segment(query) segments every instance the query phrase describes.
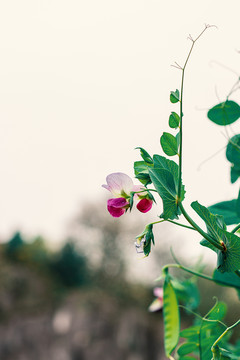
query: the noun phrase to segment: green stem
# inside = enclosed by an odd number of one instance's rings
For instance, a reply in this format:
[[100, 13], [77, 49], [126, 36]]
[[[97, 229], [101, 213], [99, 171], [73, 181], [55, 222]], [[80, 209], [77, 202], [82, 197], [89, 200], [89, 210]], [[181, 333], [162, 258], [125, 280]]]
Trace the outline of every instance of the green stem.
[[150, 223], [149, 225], [153, 225], [164, 222], [165, 221], [167, 220], [164, 219], [162, 220]]
[[224, 281], [215, 279], [205, 274], [203, 274], [188, 268], [180, 264], [169, 264], [163, 267], [163, 271], [168, 268], [178, 268], [191, 274], [216, 283], [224, 286], [238, 288], [236, 289], [240, 289], [240, 285], [232, 285]]
[[[178, 178], [178, 190], [177, 195], [178, 193], [178, 199], [182, 198], [181, 197], [181, 193], [182, 175], [182, 131], [183, 133], [182, 127], [183, 129], [182, 120], [183, 115], [182, 111], [183, 97], [183, 92], [184, 76], [185, 68], [183, 68], [182, 71], [181, 89], [180, 106], [180, 120], [179, 129], [180, 127], [179, 136], [179, 159]], [[186, 62], [185, 65], [186, 67]]]
[[240, 324], [240, 318], [238, 321], [231, 326], [226, 329], [219, 337], [214, 343], [211, 349], [213, 351], [216, 347], [219, 341], [230, 331], [235, 327]]
[[181, 68], [182, 72], [181, 84], [180, 107], [180, 122], [179, 126], [180, 130], [179, 135], [179, 160], [178, 179], [178, 187], [177, 198], [179, 199], [181, 198], [181, 194], [182, 174], [182, 142], [183, 128], [182, 124], [183, 112], [183, 96], [184, 80], [185, 70], [194, 46], [196, 42], [202, 35], [210, 26], [206, 25], [204, 29], [194, 41], [190, 36], [190, 40], [192, 41], [192, 45], [188, 54], [185, 62], [183, 68]]
[[205, 239], [215, 247], [219, 249], [219, 250], [223, 250], [223, 248], [220, 243], [219, 243], [215, 240], [212, 238], [200, 228], [188, 214], [185, 210], [182, 204], [183, 203], [179, 203], [179, 207], [182, 213], [186, 219], [192, 226], [195, 230], [199, 232]]
[[192, 45], [189, 52], [186, 60], [184, 65], [182, 69], [181, 90], [180, 103], [180, 121], [179, 128], [180, 126], [179, 139], [180, 143], [179, 148], [179, 160], [178, 179], [178, 196], [179, 200], [181, 197], [181, 193], [182, 175], [182, 144], [183, 124], [182, 120], [183, 116], [183, 97], [184, 81], [185, 69], [193, 49], [194, 45], [197, 40], [201, 35], [203, 33], [203, 31], [195, 41], [192, 41]]
[[161, 219], [163, 220], [161, 220], [154, 222], [153, 222], [150, 224], [148, 225], [154, 225], [159, 223], [166, 222], [166, 221], [182, 227], [190, 229], [195, 231], [196, 230], [192, 227], [182, 224], [175, 222], [176, 221]]
[[138, 191], [133, 191], [130, 193], [139, 194], [137, 193], [142, 193], [148, 191], [152, 191], [157, 192], [157, 190], [155, 189], [151, 189], [145, 188], [145, 189]]
[[238, 224], [231, 232], [231, 233], [235, 233], [240, 227], [240, 224]]
[[192, 227], [182, 224], [176, 222], [172, 220], [168, 220], [170, 219], [166, 220], [167, 221], [176, 225], [186, 228], [190, 229], [195, 231], [196, 229]]

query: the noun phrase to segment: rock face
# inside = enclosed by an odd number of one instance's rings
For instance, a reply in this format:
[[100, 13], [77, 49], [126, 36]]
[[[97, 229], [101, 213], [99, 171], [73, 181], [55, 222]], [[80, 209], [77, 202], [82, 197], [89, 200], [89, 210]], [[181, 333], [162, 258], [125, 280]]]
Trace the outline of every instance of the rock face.
[[66, 298], [57, 309], [44, 311], [40, 313], [36, 310], [36, 316], [32, 312], [31, 316], [18, 313], [11, 316], [0, 323], [0, 360], [7, 360], [130, 360], [157, 360], [164, 359], [163, 352], [163, 346], [161, 342], [161, 314], [150, 314], [146, 311], [132, 306], [123, 308], [106, 296], [92, 302], [92, 297], [77, 291]]

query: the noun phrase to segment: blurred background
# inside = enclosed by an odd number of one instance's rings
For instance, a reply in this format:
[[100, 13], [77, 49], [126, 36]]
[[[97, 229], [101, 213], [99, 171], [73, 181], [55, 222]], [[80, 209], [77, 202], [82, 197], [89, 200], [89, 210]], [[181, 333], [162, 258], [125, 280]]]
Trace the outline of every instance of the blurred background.
[[[207, 109], [223, 100], [239, 76], [239, 1], [233, 0], [227, 7], [225, 2], [203, 0], [195, 3], [189, 0], [165, 2], [158, 0], [122, 0], [69, 0], [12, 0], [0, 3], [0, 49], [1, 53], [0, 82], [0, 241], [0, 359], [23, 360], [37, 359], [65, 360], [126, 359], [131, 360], [164, 359], [162, 341], [162, 313], [151, 314], [146, 310], [154, 298], [152, 292], [163, 265], [173, 261], [170, 252], [171, 246], [181, 261], [193, 266], [201, 257], [208, 266], [205, 271], [211, 273], [216, 259], [210, 252], [199, 245], [199, 237], [183, 229], [163, 224], [155, 229], [156, 245], [149, 257], [144, 259], [135, 252], [134, 243], [136, 235], [142, 232], [146, 223], [156, 220], [162, 210], [160, 202], [148, 215], [133, 212], [118, 219], [111, 218], [106, 209], [107, 191], [100, 187], [109, 173], [119, 171], [124, 172], [133, 177], [133, 162], [140, 159], [135, 147], [142, 146], [151, 154], [160, 152], [159, 137], [168, 127], [168, 118], [171, 111], [179, 111], [169, 100], [169, 92], [180, 87], [181, 72], [172, 66], [175, 61], [182, 66], [191, 45], [188, 34], [194, 38], [203, 30], [205, 23], [217, 25], [205, 33], [194, 49], [185, 77], [183, 181], [186, 187], [186, 208], [194, 199], [207, 206], [218, 201], [235, 198], [238, 191], [238, 184], [230, 185], [229, 165], [224, 153], [228, 138], [239, 131], [239, 124], [232, 126], [229, 135], [206, 118]], [[203, 313], [208, 311], [214, 294], [231, 305], [237, 301], [236, 293], [198, 282], [202, 293], [200, 308]], [[237, 101], [238, 93], [232, 98]]]

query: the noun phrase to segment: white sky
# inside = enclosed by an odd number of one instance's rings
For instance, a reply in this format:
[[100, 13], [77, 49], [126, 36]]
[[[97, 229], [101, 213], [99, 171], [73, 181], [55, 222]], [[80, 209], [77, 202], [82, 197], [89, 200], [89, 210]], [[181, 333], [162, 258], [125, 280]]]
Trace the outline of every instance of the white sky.
[[[160, 152], [159, 138], [163, 131], [169, 131], [168, 118], [171, 111], [178, 111], [178, 107], [169, 103], [169, 92], [179, 87], [181, 72], [170, 66], [175, 60], [182, 65], [191, 44], [187, 37], [190, 32], [194, 38], [203, 28], [205, 23], [216, 24], [218, 29], [209, 29], [196, 45], [186, 72], [184, 114], [184, 172], [183, 177], [187, 192], [187, 204], [196, 199], [206, 205], [222, 200], [235, 198], [239, 185], [230, 186], [228, 166], [223, 152], [197, 170], [200, 163], [227, 143], [222, 133], [223, 129], [209, 122], [206, 117], [206, 110], [217, 103], [216, 90], [220, 99], [224, 100], [227, 93], [236, 79], [236, 75], [211, 62], [216, 60], [238, 72], [239, 68], [240, 32], [239, 22], [240, 4], [239, 0], [229, 2], [212, 0], [193, 1], [127, 0], [41, 0], [1, 1], [0, 8], [0, 176], [0, 238], [8, 237], [14, 229], [19, 228], [29, 234], [41, 233], [54, 241], [61, 238], [68, 223], [83, 203], [89, 200], [98, 202], [107, 192], [100, 187], [108, 173], [120, 171], [133, 175], [132, 165], [139, 157], [135, 147], [142, 146], [152, 153]], [[232, 130], [239, 133], [239, 122]], [[238, 101], [239, 92], [232, 98]]]

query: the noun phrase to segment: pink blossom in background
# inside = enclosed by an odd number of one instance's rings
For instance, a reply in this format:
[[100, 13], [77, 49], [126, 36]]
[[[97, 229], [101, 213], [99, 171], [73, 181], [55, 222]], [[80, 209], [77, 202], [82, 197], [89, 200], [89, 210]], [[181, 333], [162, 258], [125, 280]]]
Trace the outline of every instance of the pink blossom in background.
[[150, 312], [154, 312], [159, 310], [162, 309], [163, 305], [163, 288], [157, 287], [153, 290], [154, 295], [158, 298], [154, 300], [151, 304], [148, 309]]

